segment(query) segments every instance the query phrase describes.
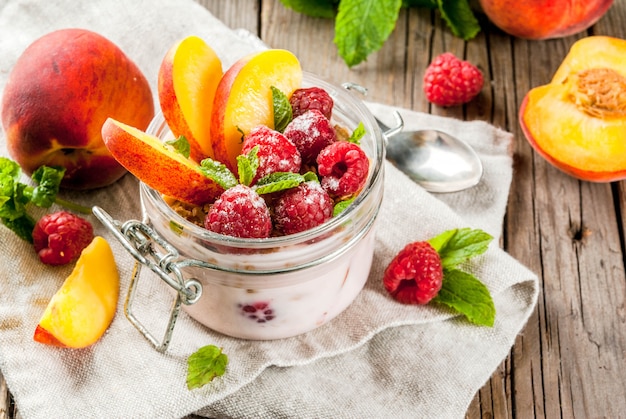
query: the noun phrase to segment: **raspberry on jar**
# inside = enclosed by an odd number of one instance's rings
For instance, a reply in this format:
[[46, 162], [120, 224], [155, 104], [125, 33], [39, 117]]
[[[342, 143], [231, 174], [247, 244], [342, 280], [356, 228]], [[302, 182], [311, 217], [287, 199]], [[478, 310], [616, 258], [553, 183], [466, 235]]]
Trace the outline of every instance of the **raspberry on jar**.
[[317, 87], [312, 87], [308, 88], [302, 88], [295, 90], [289, 100], [291, 105], [294, 118], [303, 114], [307, 111], [315, 109], [321, 112], [327, 119], [331, 119], [334, 103], [331, 97], [324, 89]]
[[299, 173], [301, 165], [301, 158], [300, 153], [294, 144], [284, 135], [266, 126], [262, 125], [253, 129], [245, 136], [242, 148], [242, 154], [246, 154], [253, 148], [258, 145], [259, 147], [257, 155], [259, 164], [256, 174], [251, 184], [253, 184], [266, 175], [276, 172], [288, 172]]
[[272, 225], [269, 210], [264, 200], [251, 188], [242, 184], [238, 184], [222, 193], [210, 208], [205, 220], [205, 229], [218, 233], [234, 237], [247, 238], [265, 238], [270, 236], [272, 229]]
[[314, 109], [306, 112], [292, 120], [287, 126], [284, 131], [284, 135], [292, 141], [299, 151], [302, 159], [302, 164], [307, 164], [314, 163], [317, 156], [322, 149], [328, 145], [336, 141], [336, 133], [330, 121], [318, 110]]
[[356, 144], [344, 141], [330, 144], [320, 152], [317, 158], [318, 170], [318, 174], [322, 177], [321, 182], [323, 188], [332, 196], [338, 198], [348, 197], [355, 194], [362, 189], [366, 182], [369, 169], [369, 159], [363, 150]]
[[317, 181], [309, 181], [303, 183], [296, 187], [287, 190], [274, 202], [274, 222], [276, 229], [286, 235], [293, 234], [310, 229], [322, 224], [333, 216], [333, 212], [334, 202], [328, 194]]
[[53, 213], [47, 214], [40, 218], [33, 229], [32, 235], [34, 247], [42, 263], [53, 265], [63, 265], [71, 262], [77, 259], [80, 255], [83, 249], [89, 245], [94, 237], [93, 228], [90, 222], [74, 214], [64, 211], [60, 211]]

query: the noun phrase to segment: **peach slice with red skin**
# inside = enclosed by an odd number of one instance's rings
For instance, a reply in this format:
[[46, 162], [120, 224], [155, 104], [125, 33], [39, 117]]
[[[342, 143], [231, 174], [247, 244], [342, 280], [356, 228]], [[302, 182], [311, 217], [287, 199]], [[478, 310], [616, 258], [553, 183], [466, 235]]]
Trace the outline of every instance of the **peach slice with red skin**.
[[626, 40], [602, 36], [594, 36], [580, 39], [574, 44], [549, 84], [537, 87], [528, 92], [520, 107], [519, 118], [522, 130], [532, 147], [551, 164], [570, 175], [583, 180], [598, 182], [609, 182], [626, 178], [626, 59]]
[[168, 148], [159, 138], [110, 118], [105, 121], [102, 127], [102, 136], [105, 144], [115, 159], [131, 173], [147, 185], [163, 194], [187, 203], [195, 205], [203, 205], [213, 201], [224, 191], [221, 187], [202, 172], [199, 164], [185, 157], [181, 154]]
[[38, 342], [49, 345], [74, 348], [83, 348], [91, 345], [100, 339], [111, 323], [116, 313], [119, 294], [119, 276], [113, 253], [108, 243], [103, 237], [96, 236], [92, 241], [82, 252], [73, 270], [49, 302], [35, 330], [33, 339]]
[[215, 94], [211, 124], [212, 145], [215, 159], [220, 161], [227, 165], [232, 172], [237, 173], [236, 157], [240, 154], [242, 148], [243, 136], [257, 126], [262, 125], [274, 128], [274, 118], [271, 86], [275, 87], [289, 97], [293, 91], [301, 86], [303, 74], [299, 61], [291, 52], [279, 49], [271, 49], [248, 55], [235, 62], [224, 74], [218, 86]]
[[223, 75], [222, 64], [216, 53], [203, 40], [196, 36], [190, 36], [175, 44], [167, 53], [163, 60], [159, 69], [158, 80], [158, 93], [160, 105], [163, 115], [170, 129], [176, 137], [184, 135], [190, 144], [190, 158], [198, 162], [207, 157], [213, 157], [210, 128], [210, 120], [216, 88]]

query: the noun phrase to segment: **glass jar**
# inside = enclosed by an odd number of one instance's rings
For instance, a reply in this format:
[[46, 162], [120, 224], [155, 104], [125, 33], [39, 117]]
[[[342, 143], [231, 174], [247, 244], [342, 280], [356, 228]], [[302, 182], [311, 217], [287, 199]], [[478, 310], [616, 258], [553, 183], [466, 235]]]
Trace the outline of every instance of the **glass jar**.
[[[262, 239], [244, 239], [217, 234], [196, 225], [178, 215], [166, 202], [160, 193], [141, 183], [140, 192], [144, 221], [152, 228], [183, 257], [204, 262], [204, 266], [186, 266], [181, 269], [184, 278], [194, 278], [202, 284], [202, 292], [198, 302], [182, 307], [191, 317], [211, 329], [233, 337], [258, 340], [292, 337], [324, 325], [348, 307], [362, 289], [368, 277], [373, 257], [375, 237], [374, 228], [383, 195], [383, 174], [384, 144], [382, 134], [374, 118], [362, 102], [350, 91], [330, 84], [306, 72], [303, 79], [303, 87], [316, 86], [325, 89], [334, 100], [332, 122], [352, 132], [362, 121], [366, 132], [361, 141], [361, 146], [370, 159], [370, 168], [367, 182], [361, 193], [342, 213], [316, 228], [292, 235]], [[160, 113], [149, 126], [147, 132], [164, 140], [174, 137]]]

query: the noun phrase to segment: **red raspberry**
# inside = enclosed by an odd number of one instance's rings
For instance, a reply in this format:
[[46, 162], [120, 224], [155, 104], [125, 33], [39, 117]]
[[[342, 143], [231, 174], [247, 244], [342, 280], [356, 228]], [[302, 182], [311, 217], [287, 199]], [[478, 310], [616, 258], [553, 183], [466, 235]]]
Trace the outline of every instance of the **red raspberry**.
[[92, 225], [87, 220], [66, 211], [60, 211], [55, 213], [47, 214], [40, 218], [34, 228], [32, 235], [34, 247], [39, 256], [41, 262], [51, 265], [61, 265], [69, 263], [73, 261], [79, 257], [82, 250], [90, 244], [94, 237]]
[[321, 150], [328, 145], [336, 141], [336, 132], [328, 119], [319, 111], [314, 109], [306, 112], [292, 120], [287, 126], [284, 131], [284, 135], [292, 141], [298, 149], [302, 158], [302, 163], [308, 164], [313, 163]]
[[451, 53], [443, 53], [434, 59], [425, 71], [423, 82], [423, 88], [427, 99], [434, 104], [444, 107], [460, 105], [468, 102], [478, 95], [482, 88], [483, 84], [483, 74], [479, 69], [470, 63], [459, 59]]
[[309, 110], [315, 109], [320, 111], [326, 118], [330, 120], [334, 103], [332, 98], [330, 96], [324, 89], [317, 87], [311, 87], [309, 88], [302, 88], [295, 90], [289, 100], [291, 105], [294, 118], [303, 114]]
[[269, 210], [264, 200], [253, 190], [249, 187], [241, 184], [238, 184], [222, 193], [210, 208], [205, 220], [205, 228], [211, 231], [222, 234], [236, 237], [247, 238], [264, 238], [269, 237], [272, 227]]
[[275, 202], [274, 207], [274, 217], [275, 227], [285, 235], [297, 233], [320, 225], [332, 217], [334, 202], [317, 181], [308, 181], [294, 188], [286, 190]]
[[367, 179], [369, 167], [369, 160], [366, 154], [358, 145], [348, 142], [343, 141], [333, 143], [323, 149], [317, 157], [318, 173], [322, 178], [321, 182], [322, 186], [331, 196], [341, 198], [349, 196], [354, 194], [361, 190]]
[[397, 254], [387, 267], [384, 273], [383, 282], [386, 289], [397, 301], [407, 304], [426, 304], [436, 296], [442, 287], [443, 273], [440, 256], [434, 248], [427, 242], [415, 242], [409, 244]]
[[259, 166], [252, 182], [253, 184], [261, 178], [271, 173], [278, 172], [290, 172], [299, 173], [301, 164], [301, 157], [299, 152], [295, 145], [284, 135], [266, 126], [261, 125], [255, 128], [245, 136], [241, 154], [247, 154], [254, 147], [258, 144], [259, 148], [257, 155], [259, 162]]

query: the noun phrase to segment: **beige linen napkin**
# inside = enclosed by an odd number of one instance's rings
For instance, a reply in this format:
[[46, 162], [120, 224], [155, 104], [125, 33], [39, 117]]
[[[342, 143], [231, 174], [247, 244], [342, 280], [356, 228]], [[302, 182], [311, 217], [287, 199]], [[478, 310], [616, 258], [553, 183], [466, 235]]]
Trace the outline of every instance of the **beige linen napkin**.
[[[462, 417], [476, 392], [504, 359], [536, 303], [538, 288], [536, 276], [497, 247], [512, 173], [511, 159], [507, 152], [512, 135], [481, 122], [466, 123], [402, 110], [407, 127], [430, 125], [460, 136], [476, 147], [485, 165], [485, 177], [479, 186], [465, 192], [433, 197], [387, 163], [386, 167], [385, 198], [381, 211], [374, 265], [365, 289], [348, 309], [332, 322], [306, 335], [278, 341], [252, 342], [225, 337], [206, 329], [182, 313], [169, 349], [164, 355], [155, 351], [122, 314], [123, 299], [110, 329], [98, 343], [84, 350], [59, 349], [35, 343], [31, 336], [45, 306], [72, 267], [51, 268], [40, 263], [30, 246], [0, 225], [0, 258], [4, 269], [0, 283], [0, 368], [24, 418], [164, 418], [181, 417], [193, 412], [214, 417], [302, 418], [427, 417]], [[260, 45], [226, 27], [192, 0], [121, 1], [8, 0], [0, 3], [0, 93], [19, 54], [36, 38], [52, 30], [67, 27], [83, 27], [99, 32], [119, 45], [143, 70], [154, 87], [161, 58], [174, 42], [187, 35], [199, 35], [217, 51], [225, 66]], [[408, 242], [425, 239], [447, 229], [466, 226], [482, 228], [497, 238], [487, 253], [466, 266], [489, 286], [498, 311], [494, 328], [476, 327], [442, 309], [399, 305], [387, 296], [381, 284], [382, 272], [395, 253]], [[130, 174], [111, 187], [87, 193], [68, 193], [65, 197], [87, 205], [99, 204], [118, 220], [141, 218], [137, 182]], [[226, 374], [201, 389], [189, 391], [185, 387], [186, 356], [207, 343], [222, 346], [231, 360]], [[138, 308], [153, 319], [165, 319], [170, 302], [157, 280], [143, 279]], [[94, 217], [90, 217], [98, 234], [106, 236], [114, 249], [125, 295], [134, 261]], [[367, 103], [375, 114], [390, 122], [391, 107]], [[7, 155], [4, 134], [0, 139], [0, 154]]]

